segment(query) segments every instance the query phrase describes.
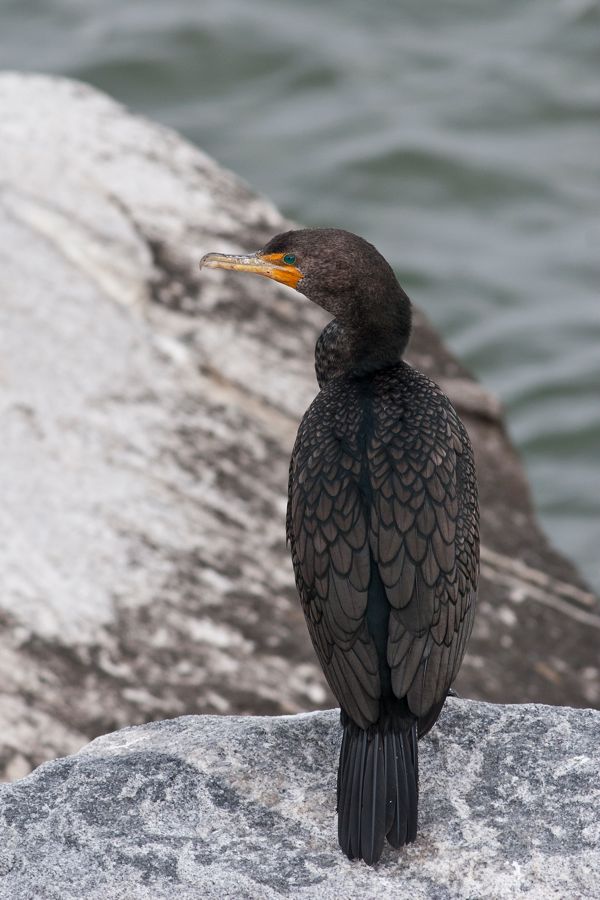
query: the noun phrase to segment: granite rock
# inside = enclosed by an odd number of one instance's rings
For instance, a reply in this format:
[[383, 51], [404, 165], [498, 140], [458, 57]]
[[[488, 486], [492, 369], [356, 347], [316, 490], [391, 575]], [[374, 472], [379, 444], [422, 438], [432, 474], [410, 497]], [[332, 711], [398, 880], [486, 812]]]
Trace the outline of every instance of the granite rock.
[[[48, 77], [7, 73], [0, 76], [0, 408], [2, 419], [0, 541], [0, 773], [17, 778], [48, 757], [69, 753], [94, 736], [125, 725], [187, 713], [290, 713], [332, 704], [311, 647], [297, 599], [284, 538], [287, 466], [298, 420], [316, 391], [312, 360], [315, 337], [325, 320], [322, 312], [291, 291], [262, 280], [197, 270], [198, 259], [208, 250], [251, 250], [288, 224], [271, 204], [175, 133], [132, 115], [106, 96], [81, 84]], [[586, 706], [600, 703], [599, 606], [569, 563], [550, 548], [536, 523], [522, 466], [507, 437], [499, 404], [455, 360], [420, 314], [409, 359], [440, 382], [457, 405], [473, 437], [478, 460], [483, 518], [482, 582], [479, 616], [459, 686], [461, 693], [498, 701], [532, 700]]]
[[417, 842], [399, 853], [387, 847], [377, 868], [346, 860], [337, 847], [335, 811], [335, 771], [340, 738], [337, 710], [285, 717], [187, 717], [126, 729], [98, 739], [75, 755], [47, 763], [23, 780], [0, 788], [0, 898], [8, 900], [162, 900], [191, 900], [299, 898], [436, 898], [585, 898], [596, 897], [600, 875], [600, 749], [600, 712], [529, 705], [503, 706], [450, 699], [437, 727], [421, 743], [420, 827]]

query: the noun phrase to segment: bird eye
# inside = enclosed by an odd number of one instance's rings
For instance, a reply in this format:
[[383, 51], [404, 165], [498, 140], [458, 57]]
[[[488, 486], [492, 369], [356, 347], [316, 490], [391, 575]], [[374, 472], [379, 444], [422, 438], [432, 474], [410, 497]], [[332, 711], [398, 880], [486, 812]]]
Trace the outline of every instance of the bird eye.
[[283, 262], [288, 265], [292, 265], [294, 264], [296, 260], [296, 256], [292, 254], [287, 254], [283, 256]]

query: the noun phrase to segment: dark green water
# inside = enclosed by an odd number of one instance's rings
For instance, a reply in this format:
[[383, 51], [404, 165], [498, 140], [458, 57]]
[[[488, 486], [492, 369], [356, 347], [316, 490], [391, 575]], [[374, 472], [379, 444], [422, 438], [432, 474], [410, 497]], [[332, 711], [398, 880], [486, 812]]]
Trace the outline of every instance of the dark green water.
[[270, 197], [289, 215], [308, 224], [335, 224], [355, 230], [372, 240], [390, 258], [410, 295], [423, 306], [464, 360], [507, 406], [512, 434], [525, 457], [541, 517], [557, 545], [576, 560], [598, 589], [600, 580], [600, 7], [598, 0], [458, 0], [454, 2], [361, 0], [252, 0], [135, 0], [0, 0], [0, 67], [60, 73], [88, 80], [138, 110], [175, 127]]

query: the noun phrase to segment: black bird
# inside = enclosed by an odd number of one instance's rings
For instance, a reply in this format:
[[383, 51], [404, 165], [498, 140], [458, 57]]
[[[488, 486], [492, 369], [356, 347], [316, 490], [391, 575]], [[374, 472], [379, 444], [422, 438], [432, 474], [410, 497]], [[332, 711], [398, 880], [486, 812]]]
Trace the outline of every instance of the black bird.
[[401, 360], [411, 333], [411, 304], [388, 263], [371, 244], [351, 233], [335, 229], [306, 229], [279, 234], [252, 256], [205, 255], [200, 265], [258, 273], [293, 287], [334, 316], [316, 343], [315, 365], [320, 391], [300, 424], [290, 466], [287, 529], [296, 581], [311, 638], [328, 683], [340, 704], [343, 729], [337, 790], [339, 844], [346, 855], [373, 864], [380, 858], [386, 838], [394, 848], [416, 840], [418, 785], [418, 739], [434, 725], [462, 662], [474, 618], [479, 561], [478, 504], [473, 455], [468, 435], [450, 401], [432, 381]]

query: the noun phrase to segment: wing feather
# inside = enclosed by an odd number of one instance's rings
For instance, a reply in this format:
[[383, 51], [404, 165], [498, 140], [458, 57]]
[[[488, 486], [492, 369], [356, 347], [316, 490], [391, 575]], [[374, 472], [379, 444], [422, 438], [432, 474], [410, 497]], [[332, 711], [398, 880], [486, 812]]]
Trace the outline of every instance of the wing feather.
[[[474, 465], [469, 439], [451, 404], [438, 388], [423, 376], [416, 373], [404, 379], [400, 388], [393, 377], [383, 378], [374, 394], [373, 420], [375, 425], [367, 450], [372, 493], [370, 539], [374, 563], [378, 566], [391, 608], [387, 656], [391, 671], [392, 689], [398, 698], [406, 697], [413, 713], [421, 717], [444, 698], [459, 669], [472, 625], [478, 566], [478, 516]], [[390, 506], [394, 509], [394, 530], [387, 529]]]
[[360, 429], [361, 406], [358, 398], [346, 393], [342, 402], [330, 391], [324, 391], [316, 399], [301, 423], [291, 462], [287, 529], [298, 588], [315, 650], [331, 688], [341, 705], [357, 724], [366, 727], [378, 719], [381, 690], [378, 657], [366, 626], [366, 614], [371, 568], [367, 521], [367, 508], [359, 485], [361, 472]]

